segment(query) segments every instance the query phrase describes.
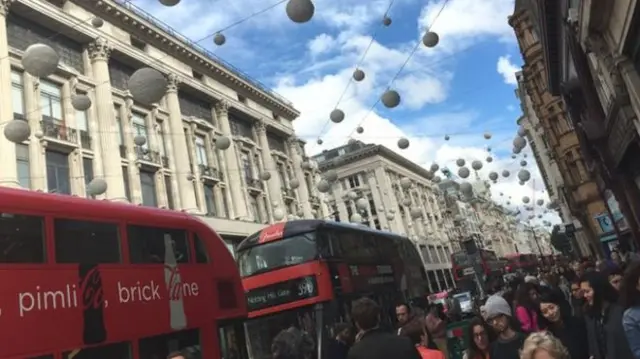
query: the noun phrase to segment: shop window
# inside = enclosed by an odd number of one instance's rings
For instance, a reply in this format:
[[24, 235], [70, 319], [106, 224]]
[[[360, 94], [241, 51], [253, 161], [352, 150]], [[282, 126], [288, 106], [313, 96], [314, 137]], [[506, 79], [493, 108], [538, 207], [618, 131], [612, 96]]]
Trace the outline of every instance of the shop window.
[[0, 213], [0, 263], [41, 263], [45, 262], [44, 217], [22, 215], [7, 213]]
[[120, 254], [119, 233], [117, 224], [109, 223], [84, 221], [58, 218], [54, 220], [55, 249], [56, 255], [56, 262], [61, 263], [119, 263], [121, 259]]
[[186, 263], [189, 261], [187, 236], [185, 230], [173, 229], [167, 229], [143, 226], [128, 226], [128, 239], [131, 263], [164, 263], [173, 264], [170, 262], [181, 263]]

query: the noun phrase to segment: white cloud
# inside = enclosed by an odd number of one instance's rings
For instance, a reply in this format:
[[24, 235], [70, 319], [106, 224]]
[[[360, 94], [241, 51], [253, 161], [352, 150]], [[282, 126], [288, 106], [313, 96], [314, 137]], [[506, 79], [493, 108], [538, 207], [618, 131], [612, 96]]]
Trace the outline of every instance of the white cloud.
[[332, 36], [324, 33], [318, 35], [307, 44], [310, 54], [314, 57], [329, 52], [335, 48], [336, 42]]
[[516, 74], [517, 72], [521, 71], [521, 67], [517, 66], [511, 61], [511, 57], [507, 55], [508, 56], [502, 56], [498, 59], [496, 68], [498, 73], [503, 77], [505, 83], [512, 85], [517, 85], [517, 81]]

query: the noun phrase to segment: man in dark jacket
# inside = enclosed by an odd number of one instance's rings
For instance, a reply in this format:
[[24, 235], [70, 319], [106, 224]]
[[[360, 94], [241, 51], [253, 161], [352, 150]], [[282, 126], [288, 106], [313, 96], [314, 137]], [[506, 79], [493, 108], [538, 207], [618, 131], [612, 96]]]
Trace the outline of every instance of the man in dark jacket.
[[424, 319], [419, 317], [412, 311], [410, 306], [404, 303], [403, 303], [396, 306], [396, 317], [398, 322], [398, 326], [397, 335], [404, 335], [405, 328], [411, 327], [415, 323]]
[[409, 338], [382, 331], [379, 327], [380, 321], [380, 307], [376, 302], [368, 298], [362, 298], [352, 303], [352, 311], [351, 315], [359, 331], [357, 338], [357, 343], [352, 346], [348, 354], [348, 359], [422, 359], [419, 353]]

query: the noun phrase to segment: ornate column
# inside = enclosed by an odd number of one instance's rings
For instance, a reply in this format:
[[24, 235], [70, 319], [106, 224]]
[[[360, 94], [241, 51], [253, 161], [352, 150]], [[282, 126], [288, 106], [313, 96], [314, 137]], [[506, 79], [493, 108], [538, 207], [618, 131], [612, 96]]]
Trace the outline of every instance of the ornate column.
[[294, 177], [298, 180], [299, 186], [297, 190], [299, 203], [301, 204], [304, 215], [304, 218], [308, 219], [313, 218], [311, 211], [311, 207], [309, 193], [305, 176], [301, 165], [303, 152], [299, 140], [294, 136], [288, 138], [287, 142], [289, 146], [290, 154], [293, 164]]
[[127, 167], [129, 182], [130, 197], [130, 202], [136, 204], [141, 204], [143, 200], [140, 178], [140, 165], [137, 161], [137, 155], [133, 147], [133, 131], [131, 126], [132, 116], [132, 110], [134, 102], [131, 93], [127, 90], [125, 97], [124, 115], [121, 118], [122, 124], [123, 140], [126, 152], [125, 156], [128, 160], [129, 164]]
[[398, 211], [399, 206], [393, 189], [385, 171], [383, 167], [379, 167], [375, 169], [375, 174], [377, 181], [381, 182], [381, 187], [383, 190], [383, 201], [386, 213], [393, 209], [395, 211], [394, 216], [394, 220], [389, 221], [389, 229], [394, 232], [399, 232], [405, 229], [404, 228], [400, 214]]
[[165, 149], [167, 153], [164, 155], [168, 157], [169, 163], [169, 171], [166, 173], [170, 174], [170, 179], [171, 193], [173, 197], [173, 201], [174, 209], [179, 209], [183, 208], [182, 205], [180, 193], [180, 189], [178, 177], [185, 174], [178, 174], [176, 167], [177, 160], [175, 157], [173, 135], [171, 131], [171, 126], [168, 119], [158, 124], [161, 126], [162, 132], [166, 137], [165, 141], [166, 147]]
[[[46, 166], [43, 142], [33, 136], [29, 143], [29, 163], [31, 180], [30, 182], [32, 190], [40, 190], [45, 191], [47, 187], [46, 174]], [[40, 125], [41, 113], [36, 86], [38, 79], [25, 72], [23, 79], [23, 93], [24, 97], [26, 118], [33, 133], [40, 130]], [[0, 141], [7, 141], [3, 137]]]
[[[180, 208], [187, 211], [192, 211], [198, 209], [194, 186], [188, 175], [192, 172], [187, 144], [185, 136], [178, 96], [178, 88], [180, 80], [176, 74], [170, 74], [167, 76], [168, 84], [166, 96], [167, 108], [169, 112], [169, 130], [172, 135], [171, 138], [173, 152], [171, 161], [175, 164], [175, 171], [174, 175], [178, 183], [178, 196], [181, 200], [176, 202], [176, 208]], [[177, 207], [179, 203], [182, 207]]]
[[244, 199], [241, 185], [242, 181], [240, 167], [237, 159], [235, 145], [232, 137], [228, 115], [229, 104], [225, 99], [215, 104], [216, 116], [221, 132], [228, 137], [231, 143], [230, 147], [224, 152], [226, 167], [226, 176], [228, 180], [227, 184], [232, 202], [229, 206], [229, 215], [230, 219], [238, 218], [243, 219], [248, 218], [247, 204]]
[[272, 157], [268, 142], [266, 124], [262, 121], [256, 121], [255, 126], [256, 133], [258, 137], [258, 142], [262, 149], [263, 165], [267, 171], [271, 172], [271, 179], [267, 183], [269, 194], [272, 201], [283, 203], [282, 191], [283, 185], [280, 181], [280, 178], [276, 164]]
[[[9, 11], [9, 7], [13, 1], [9, 0], [0, 0], [0, 93], [5, 94], [0, 102], [0, 116], [2, 127], [13, 119], [13, 112], [11, 96], [6, 95], [11, 93], [12, 89], [11, 76], [11, 70], [9, 50], [7, 35], [6, 17]], [[0, 185], [18, 188], [20, 187], [18, 179], [16, 156], [16, 145], [1, 135], [0, 142], [0, 162], [3, 166], [2, 173], [0, 177]], [[32, 132], [35, 132], [35, 128], [32, 128]]]
[[104, 197], [111, 200], [123, 201], [127, 201], [125, 191], [123, 180], [123, 175], [118, 145], [118, 126], [113, 112], [114, 101], [112, 95], [108, 63], [108, 59], [111, 53], [111, 49], [106, 39], [102, 38], [98, 38], [88, 45], [88, 53], [90, 58], [93, 71], [93, 77], [97, 84], [95, 88], [95, 103], [98, 121], [98, 127], [99, 131], [97, 135], [101, 144], [103, 167], [104, 179], [107, 184], [107, 190]]

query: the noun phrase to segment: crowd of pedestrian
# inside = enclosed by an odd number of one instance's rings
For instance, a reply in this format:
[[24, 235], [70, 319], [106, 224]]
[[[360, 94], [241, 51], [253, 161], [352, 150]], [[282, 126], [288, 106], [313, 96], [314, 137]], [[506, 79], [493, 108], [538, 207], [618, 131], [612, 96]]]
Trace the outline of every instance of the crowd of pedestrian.
[[[470, 319], [466, 335], [469, 341], [463, 359], [640, 359], [640, 261], [614, 254], [611, 261], [593, 263], [586, 261], [540, 268], [539, 272], [516, 276], [503, 286], [493, 287], [491, 294], [478, 305], [476, 318]], [[435, 304], [425, 308], [416, 308], [404, 302], [396, 306], [397, 329], [391, 332], [380, 323], [381, 309], [377, 302], [366, 297], [352, 302], [351, 315], [355, 328], [342, 322], [334, 328], [333, 338], [324, 349], [323, 358], [340, 359], [451, 359], [447, 346], [447, 324], [452, 320], [450, 315], [445, 315], [442, 304]], [[311, 359], [314, 354], [305, 355], [299, 345], [292, 344], [301, 337], [293, 333], [285, 333], [273, 346], [274, 359]]]

